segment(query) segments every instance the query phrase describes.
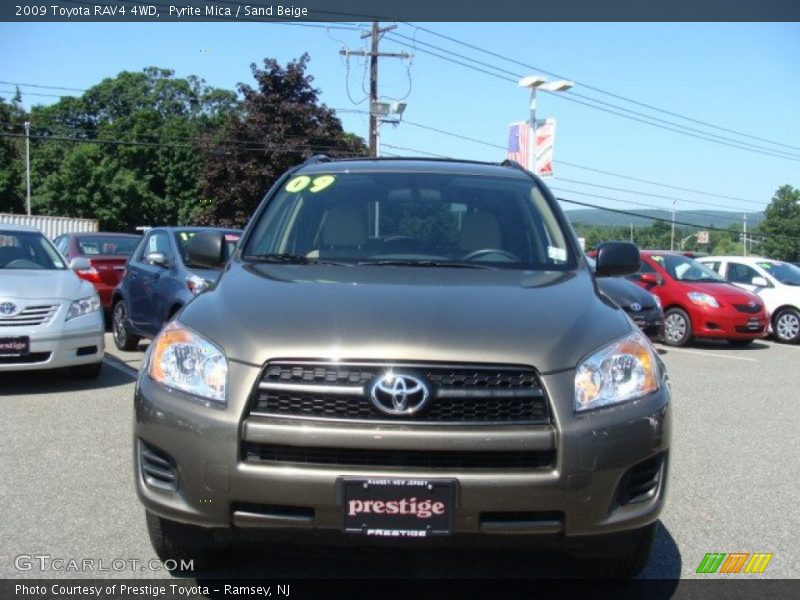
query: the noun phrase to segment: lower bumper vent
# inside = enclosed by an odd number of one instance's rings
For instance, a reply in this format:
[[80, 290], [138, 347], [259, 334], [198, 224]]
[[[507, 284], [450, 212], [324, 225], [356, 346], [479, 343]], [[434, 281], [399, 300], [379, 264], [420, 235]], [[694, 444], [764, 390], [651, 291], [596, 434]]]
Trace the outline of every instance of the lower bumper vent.
[[659, 455], [632, 467], [625, 475], [620, 484], [618, 499], [619, 505], [627, 505], [646, 501], [654, 497], [659, 487], [663, 471], [664, 455]]
[[177, 478], [175, 462], [169, 455], [141, 441], [139, 442], [140, 462], [142, 475], [147, 485], [160, 489], [173, 492], [177, 490]]

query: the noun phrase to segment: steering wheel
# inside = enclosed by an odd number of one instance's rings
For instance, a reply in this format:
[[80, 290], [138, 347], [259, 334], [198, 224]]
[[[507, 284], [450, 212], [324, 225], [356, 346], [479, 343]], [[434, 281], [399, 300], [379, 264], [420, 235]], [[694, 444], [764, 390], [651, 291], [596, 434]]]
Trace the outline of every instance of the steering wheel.
[[461, 259], [466, 261], [479, 259], [484, 256], [492, 254], [496, 254], [515, 262], [521, 262], [520, 258], [514, 254], [503, 249], [491, 248], [473, 250], [466, 255]]
[[28, 259], [16, 259], [11, 261], [7, 264], [5, 268], [12, 269], [43, 269], [42, 265]]

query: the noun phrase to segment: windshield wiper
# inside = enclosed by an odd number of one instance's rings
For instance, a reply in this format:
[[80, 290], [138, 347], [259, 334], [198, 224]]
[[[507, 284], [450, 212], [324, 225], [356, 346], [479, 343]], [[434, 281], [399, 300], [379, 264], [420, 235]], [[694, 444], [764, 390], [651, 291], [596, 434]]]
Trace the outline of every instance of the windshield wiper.
[[358, 265], [383, 266], [402, 266], [425, 267], [460, 268], [481, 269], [496, 270], [496, 267], [474, 263], [451, 261], [426, 260], [381, 259], [383, 260], [361, 261]]
[[249, 261], [285, 264], [319, 264], [345, 266], [353, 266], [350, 263], [328, 260], [287, 253], [272, 253], [268, 254], [249, 255], [243, 256], [243, 260]]

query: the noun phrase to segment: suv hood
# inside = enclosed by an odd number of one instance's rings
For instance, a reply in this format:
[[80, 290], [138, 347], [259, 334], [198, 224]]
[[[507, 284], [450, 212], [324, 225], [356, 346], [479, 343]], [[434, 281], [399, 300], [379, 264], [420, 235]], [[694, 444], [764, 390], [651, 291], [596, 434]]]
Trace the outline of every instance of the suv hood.
[[3, 269], [0, 278], [0, 298], [11, 297], [19, 299], [56, 299], [74, 301], [91, 295], [96, 292], [91, 284], [82, 280], [70, 269], [58, 270], [43, 270]]
[[535, 272], [381, 266], [269, 265], [243, 265], [231, 262], [214, 290], [201, 294], [183, 310], [180, 320], [223, 348], [230, 359], [260, 366], [272, 359], [285, 359], [435, 361], [530, 365], [543, 372], [573, 368], [585, 354], [633, 330], [620, 308], [597, 294], [590, 272]]

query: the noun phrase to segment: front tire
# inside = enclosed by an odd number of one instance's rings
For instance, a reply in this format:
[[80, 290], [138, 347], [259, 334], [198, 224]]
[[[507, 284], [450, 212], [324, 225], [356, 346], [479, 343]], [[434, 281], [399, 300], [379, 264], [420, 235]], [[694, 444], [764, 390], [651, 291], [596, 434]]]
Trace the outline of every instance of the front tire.
[[687, 313], [679, 308], [670, 308], [665, 315], [664, 342], [668, 345], [678, 347], [686, 346], [692, 340], [692, 330], [691, 321]]
[[[636, 577], [645, 567], [649, 558], [656, 532], [656, 522], [645, 527], [627, 533], [604, 536], [597, 540], [589, 543], [587, 548], [576, 554], [577, 558], [587, 562], [587, 569], [590, 576], [605, 579], [630, 579]], [[620, 543], [625, 551], [619, 555]]]
[[176, 569], [172, 572], [189, 574], [211, 569], [217, 562], [217, 549], [210, 534], [200, 528], [187, 525], [164, 519], [146, 510], [146, 521], [148, 533], [152, 546], [160, 560], [164, 562], [170, 560], [175, 561]]
[[128, 325], [128, 312], [124, 300], [119, 299], [113, 308], [112, 315], [112, 330], [114, 342], [118, 349], [124, 351], [132, 351], [137, 349], [139, 342], [141, 338], [130, 332]]
[[773, 323], [773, 330], [776, 340], [782, 343], [796, 343], [800, 342], [800, 313], [796, 309], [788, 308], [782, 310], [776, 314]]

